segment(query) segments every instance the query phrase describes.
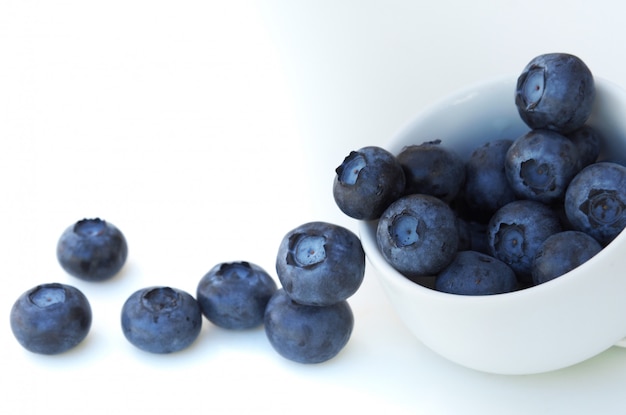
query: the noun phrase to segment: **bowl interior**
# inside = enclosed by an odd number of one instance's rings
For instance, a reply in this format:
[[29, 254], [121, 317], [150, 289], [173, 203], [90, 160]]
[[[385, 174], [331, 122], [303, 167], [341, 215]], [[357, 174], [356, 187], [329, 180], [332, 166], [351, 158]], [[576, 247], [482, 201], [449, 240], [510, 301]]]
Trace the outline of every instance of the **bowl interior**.
[[[548, 283], [511, 293], [491, 296], [463, 296], [441, 293], [409, 280], [390, 266], [379, 251], [376, 242], [376, 221], [359, 223], [361, 239], [369, 260], [375, 269], [392, 305], [403, 322], [424, 344], [445, 357], [462, 365], [486, 372], [512, 374], [538, 373], [565, 367], [587, 359], [605, 350], [626, 336], [626, 295], [626, 279], [621, 276], [621, 267], [626, 266], [623, 253], [626, 246], [626, 237], [623, 233], [591, 260], [567, 274]], [[412, 120], [393, 137], [386, 148], [396, 155], [406, 145], [441, 139], [443, 144], [455, 149], [464, 158], [475, 148], [486, 141], [503, 138], [515, 139], [529, 130], [519, 117], [514, 102], [516, 78], [503, 78], [473, 85], [435, 103]], [[600, 131], [606, 142], [601, 157], [615, 161], [626, 161], [626, 123], [622, 116], [626, 110], [626, 93], [611, 82], [596, 78], [597, 97], [590, 124]]]

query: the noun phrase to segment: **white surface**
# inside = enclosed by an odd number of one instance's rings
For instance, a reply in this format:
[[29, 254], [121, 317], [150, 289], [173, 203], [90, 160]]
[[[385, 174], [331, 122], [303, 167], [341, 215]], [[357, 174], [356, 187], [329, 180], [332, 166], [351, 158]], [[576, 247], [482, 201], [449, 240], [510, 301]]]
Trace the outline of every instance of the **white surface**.
[[[3, 211], [0, 245], [4, 286], [0, 299], [6, 313], [0, 324], [2, 348], [0, 413], [163, 413], [366, 412], [445, 414], [496, 413], [625, 413], [626, 350], [617, 347], [574, 367], [542, 375], [513, 377], [494, 376], [464, 369], [433, 354], [410, 335], [393, 313], [371, 268], [360, 291], [350, 299], [357, 323], [349, 346], [335, 359], [323, 365], [305, 366], [283, 360], [270, 348], [262, 330], [235, 334], [206, 325], [199, 340], [189, 351], [167, 357], [140, 353], [125, 341], [119, 329], [119, 307], [134, 288], [161, 283], [194, 292], [198, 280], [217, 262], [244, 258], [272, 271], [276, 249], [285, 232], [308, 220], [326, 220], [357, 228], [335, 208], [330, 190], [335, 168], [350, 150], [366, 145], [385, 143], [409, 118], [432, 101], [466, 84], [500, 75], [516, 74], [535, 54], [562, 50], [579, 55], [598, 75], [626, 86], [625, 59], [618, 48], [626, 32], [614, 2], [528, 2], [304, 1], [64, 1], [4, 1], [0, 2], [0, 189]], [[14, 341], [8, 325], [9, 308], [18, 296], [33, 285], [53, 280], [73, 283], [88, 295], [95, 313], [92, 331], [82, 347], [59, 357], [36, 356], [25, 351]], [[79, 218], [99, 215], [120, 227], [129, 239], [130, 259], [122, 276], [105, 284], [85, 284], [66, 276], [55, 261], [54, 248], [61, 231]]]
[[[359, 227], [359, 234], [368, 257], [400, 318], [419, 340], [439, 354], [466, 367], [497, 374], [536, 374], [564, 368], [584, 361], [605, 351], [626, 336], [626, 300], [626, 280], [623, 275], [626, 259], [623, 254], [626, 244], [626, 233], [619, 236], [595, 257], [566, 275], [538, 286], [508, 294], [489, 296], [462, 296], [446, 294], [415, 284], [390, 266], [380, 251], [376, 240], [377, 222], [362, 222]], [[516, 87], [516, 77], [505, 77], [470, 85], [434, 103], [405, 126], [386, 146], [396, 155], [405, 147], [437, 138], [464, 158], [485, 142], [496, 139], [515, 139], [529, 130], [520, 117], [511, 96]], [[618, 160], [626, 156], [622, 149], [626, 144], [626, 92], [600, 77], [595, 78], [596, 93], [594, 113], [588, 121], [606, 141], [605, 149], [612, 159]], [[426, 283], [432, 283], [432, 278], [426, 278]]]

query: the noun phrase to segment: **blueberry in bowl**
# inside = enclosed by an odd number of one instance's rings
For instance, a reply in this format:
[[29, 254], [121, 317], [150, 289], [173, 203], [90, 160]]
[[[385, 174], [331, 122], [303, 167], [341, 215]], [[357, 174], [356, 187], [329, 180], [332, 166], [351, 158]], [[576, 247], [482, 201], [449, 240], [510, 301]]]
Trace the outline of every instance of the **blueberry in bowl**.
[[342, 212], [355, 219], [368, 220], [377, 219], [391, 202], [401, 195], [405, 188], [405, 173], [400, 163], [393, 154], [380, 147], [374, 146], [367, 146], [356, 151], [352, 151], [336, 169], [336, 173], [333, 185], [333, 195], [335, 202]]
[[626, 225], [626, 167], [622, 164], [606, 161], [591, 164], [586, 167], [575, 176], [567, 190], [565, 197], [565, 212], [568, 219], [575, 229], [588, 233], [603, 245], [608, 244], [619, 235]]
[[536, 201], [523, 199], [514, 201], [507, 204], [494, 213], [487, 227], [487, 241], [490, 254], [508, 264], [515, 272], [521, 283], [531, 282], [532, 263], [542, 243], [550, 236], [562, 230], [561, 222], [556, 212], [548, 206]]
[[566, 53], [546, 53], [533, 58], [524, 69], [518, 79], [516, 87], [515, 102], [522, 120], [533, 129], [549, 129], [564, 133], [572, 132], [585, 124], [592, 112], [596, 91], [593, 75], [588, 67], [579, 57]]
[[397, 159], [402, 167], [405, 174], [405, 185], [404, 194], [425, 194], [434, 196], [446, 202], [453, 201], [463, 186], [466, 174], [465, 163], [452, 148], [442, 144], [439, 138], [421, 143], [407, 146], [397, 155]]
[[505, 159], [505, 173], [509, 184], [518, 198], [534, 200], [547, 204], [562, 201], [569, 183], [578, 172], [583, 162], [577, 145], [568, 137], [553, 131], [545, 129], [534, 129], [516, 139], [508, 149]]
[[534, 284], [541, 284], [565, 274], [586, 262], [600, 252], [602, 248], [601, 244], [591, 236], [584, 232], [572, 230], [565, 230], [567, 231], [558, 232], [545, 239], [539, 247], [531, 265], [531, 273]]
[[517, 283], [515, 272], [505, 263], [492, 256], [472, 250], [464, 250], [457, 253], [450, 264], [439, 273], [434, 286], [438, 291], [462, 295], [490, 295], [510, 292], [516, 289]]
[[483, 217], [488, 218], [497, 210], [509, 202], [516, 200], [515, 194], [506, 176], [505, 163], [507, 153], [513, 142], [511, 139], [495, 139], [479, 146], [471, 153], [465, 163], [466, 177], [462, 190], [463, 201], [472, 217]]
[[418, 193], [405, 196], [397, 200], [388, 207], [378, 222], [376, 237], [378, 246], [381, 253], [392, 266], [406, 276], [412, 278], [433, 275], [439, 272], [451, 262], [457, 250], [459, 243], [458, 229], [456, 225], [455, 216], [451, 208], [441, 200], [431, 195]]
[[[439, 291], [427, 284], [416, 283], [419, 279], [407, 277], [388, 261], [378, 245], [377, 230], [380, 221], [360, 221], [358, 225], [363, 247], [392, 306], [407, 328], [425, 345], [438, 354], [462, 366], [485, 372], [503, 374], [526, 374], [547, 372], [574, 365], [590, 358], [617, 344], [626, 336], [626, 280], [621, 273], [626, 265], [626, 235], [620, 228], [598, 252], [582, 264], [549, 281], [533, 286], [491, 295], [462, 295]], [[514, 140], [538, 128], [548, 129], [562, 135], [571, 136], [570, 129], [580, 129], [579, 121], [559, 131], [552, 128], [553, 121], [544, 126], [540, 124], [529, 125], [521, 118], [515, 99], [518, 75], [490, 80], [469, 86], [439, 100], [407, 123], [384, 147], [394, 154], [398, 154], [407, 146], [437, 138], [467, 161], [475, 149], [493, 140]], [[624, 165], [626, 157], [626, 93], [618, 86], [602, 78], [593, 77], [594, 99], [588, 116], [580, 116], [603, 140], [597, 159]], [[608, 202], [592, 201], [571, 203], [579, 211], [606, 213], [605, 222], [617, 223], [622, 200], [604, 198]], [[576, 221], [558, 214], [562, 230], [571, 230]], [[516, 236], [512, 233], [505, 238], [515, 246]], [[587, 164], [587, 160], [578, 162], [578, 170]], [[602, 189], [618, 191], [616, 187], [607, 186]], [[552, 202], [537, 202], [551, 207]], [[429, 279], [435, 281], [441, 271]], [[563, 203], [568, 199], [566, 189]]]

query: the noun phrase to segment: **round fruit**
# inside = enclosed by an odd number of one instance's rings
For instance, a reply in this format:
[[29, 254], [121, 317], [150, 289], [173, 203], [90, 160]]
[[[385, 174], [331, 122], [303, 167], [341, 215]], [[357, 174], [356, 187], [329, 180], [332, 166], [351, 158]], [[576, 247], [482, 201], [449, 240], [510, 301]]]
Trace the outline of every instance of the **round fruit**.
[[62, 353], [75, 347], [85, 339], [90, 329], [92, 321], [92, 313], [90, 305], [84, 294], [75, 287], [58, 283], [49, 283], [36, 286], [22, 294], [14, 304], [11, 310], [10, 317], [11, 328], [15, 337], [24, 348], [35, 353], [50, 355]]
[[276, 268], [278, 277], [286, 293], [295, 301], [302, 304], [320, 306], [333, 304], [347, 299], [357, 291], [363, 281], [365, 270], [365, 255], [359, 238], [351, 231], [343, 227], [325, 222], [310, 222], [299, 226], [286, 234], [280, 244], [276, 261]]
[[77, 222], [65, 230], [58, 241], [56, 253], [59, 263], [66, 272], [78, 278], [89, 281], [103, 281], [111, 278], [119, 272], [127, 259], [128, 247], [124, 236], [121, 231], [112, 224], [103, 220], [97, 219], [84, 219]]
[[301, 363], [320, 363], [335, 357], [345, 346], [348, 342], [354, 326], [354, 318], [350, 306], [345, 300], [328, 306], [316, 306], [304, 305], [294, 302], [284, 289], [279, 289], [272, 297], [269, 302], [265, 313], [264, 326], [267, 337], [274, 349], [282, 356], [290, 360]]
[[531, 60], [523, 70], [518, 79], [515, 97], [515, 103], [522, 120], [533, 129], [549, 129], [563, 133], [571, 132], [583, 126], [591, 114], [595, 95], [595, 86], [592, 73], [583, 61], [577, 57], [567, 53], [549, 53], [538, 56]]
[[141, 289], [133, 293], [124, 303], [121, 314], [121, 324], [124, 335], [130, 343], [142, 350], [153, 353], [169, 353], [183, 350], [192, 344], [199, 335], [202, 324], [202, 313], [196, 300], [189, 294], [184, 291], [168, 287], [157, 286]]
[[256, 327], [262, 324], [267, 303], [277, 288], [276, 284], [267, 272], [257, 265], [244, 261], [238, 262], [221, 263], [213, 267], [200, 281], [197, 288], [197, 300], [204, 315], [215, 325], [228, 329], [246, 329]]

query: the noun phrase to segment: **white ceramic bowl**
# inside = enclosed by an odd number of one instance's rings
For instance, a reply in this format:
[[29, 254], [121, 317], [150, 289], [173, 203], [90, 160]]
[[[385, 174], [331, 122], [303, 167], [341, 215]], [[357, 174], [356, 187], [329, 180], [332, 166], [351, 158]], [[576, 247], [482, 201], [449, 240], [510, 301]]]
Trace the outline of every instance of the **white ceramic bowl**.
[[[538, 286], [511, 293], [489, 296], [464, 296], [441, 293], [411, 281], [392, 268], [379, 252], [376, 242], [376, 222], [360, 222], [360, 235], [365, 250], [393, 307], [408, 329], [425, 345], [445, 358], [464, 366], [486, 372], [502, 374], [532, 374], [560, 369], [588, 359], [619, 343], [626, 335], [626, 234], [621, 234], [595, 257], [566, 275]], [[481, 143], [494, 138], [515, 138], [529, 130], [519, 117], [514, 102], [516, 77], [480, 83], [462, 90], [437, 102], [405, 126], [391, 141], [386, 148], [396, 154], [406, 145], [437, 139], [466, 156]], [[610, 82], [596, 78], [597, 97], [594, 111], [589, 123], [600, 130], [608, 142], [606, 152], [613, 158], [626, 159], [626, 92]]]

